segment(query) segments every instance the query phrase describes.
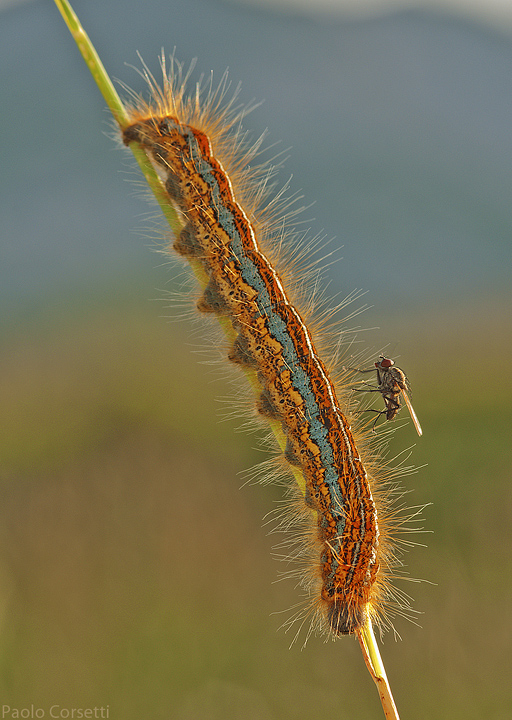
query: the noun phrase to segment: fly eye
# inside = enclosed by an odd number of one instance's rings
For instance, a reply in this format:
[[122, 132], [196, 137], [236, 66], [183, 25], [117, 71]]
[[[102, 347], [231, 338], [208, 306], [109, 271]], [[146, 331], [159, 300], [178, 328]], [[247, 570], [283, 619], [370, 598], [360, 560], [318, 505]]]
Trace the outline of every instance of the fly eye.
[[[389, 368], [393, 366], [395, 362], [390, 359], [384, 358], [383, 357], [380, 363], [380, 367], [385, 368]], [[378, 366], [377, 362], [376, 365], [377, 366]]]

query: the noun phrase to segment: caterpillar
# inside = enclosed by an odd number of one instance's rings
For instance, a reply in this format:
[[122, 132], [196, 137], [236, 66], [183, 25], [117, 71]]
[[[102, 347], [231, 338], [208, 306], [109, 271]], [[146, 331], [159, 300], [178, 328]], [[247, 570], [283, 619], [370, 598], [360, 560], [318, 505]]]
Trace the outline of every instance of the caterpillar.
[[391, 539], [395, 524], [384, 477], [389, 474], [368, 429], [351, 414], [344, 390], [336, 385], [334, 371], [321, 356], [319, 339], [310, 327], [308, 309], [300, 307], [285, 281], [287, 271], [272, 260], [272, 243], [281, 243], [280, 228], [287, 223], [280, 193], [269, 199], [270, 168], [252, 165], [261, 147], [261, 138], [250, 147], [240, 125], [246, 110], [235, 107], [236, 94], [226, 102], [226, 79], [215, 89], [197, 85], [191, 96], [186, 93], [187, 78], [174, 62], [169, 74], [162, 60], [163, 84], [161, 88], [146, 68], [143, 73], [151, 91], [149, 101], [133, 93], [127, 108], [129, 123], [121, 130], [124, 144], [136, 143], [146, 151], [161, 179], [167, 195], [184, 223], [173, 243], [174, 252], [200, 267], [207, 282], [197, 303], [198, 312], [223, 318], [232, 329], [233, 339], [227, 355], [230, 362], [254, 374], [258, 389], [256, 406], [259, 416], [280, 426], [285, 439], [284, 459], [301, 479], [302, 492], [293, 492], [287, 523], [299, 538], [296, 556], [302, 560], [301, 583], [308, 593], [312, 624], [334, 637], [356, 633], [368, 619], [385, 622], [386, 610], [400, 596], [388, 581], [397, 561], [396, 548]]

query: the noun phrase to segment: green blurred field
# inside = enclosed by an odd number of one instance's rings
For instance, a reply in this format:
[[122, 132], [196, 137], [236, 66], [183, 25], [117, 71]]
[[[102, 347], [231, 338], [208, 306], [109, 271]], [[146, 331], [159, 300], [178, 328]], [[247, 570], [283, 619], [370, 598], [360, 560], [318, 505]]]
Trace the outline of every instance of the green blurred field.
[[[1, 401], [0, 601], [2, 638], [0, 696], [8, 706], [109, 707], [112, 719], [232, 720], [381, 718], [380, 703], [353, 637], [327, 644], [314, 637], [303, 650], [278, 628], [286, 616], [272, 613], [290, 608], [299, 598], [292, 582], [274, 583], [280, 566], [270, 555], [276, 537], [269, 537], [261, 520], [280, 497], [279, 487], [242, 486], [240, 472], [264, 458], [254, 436], [235, 432], [236, 422], [219, 422], [220, 398], [231, 392], [225, 382], [193, 353], [196, 345], [185, 324], [169, 324], [155, 304], [108, 299], [101, 305], [48, 312], [6, 334], [2, 350]], [[416, 443], [412, 462], [429, 466], [404, 479], [411, 506], [429, 502], [423, 525], [434, 533], [416, 537], [428, 548], [415, 548], [406, 557], [409, 573], [437, 584], [401, 584], [414, 598], [421, 628], [397, 619], [401, 642], [386, 634], [382, 652], [402, 719], [506, 719], [512, 716], [512, 691], [510, 686], [512, 497], [510, 447], [512, 381], [506, 358], [511, 356], [510, 308], [498, 303], [484, 307], [463, 305], [425, 317], [385, 323], [400, 335], [424, 436], [417, 442], [411, 425], [395, 435], [395, 451]]]

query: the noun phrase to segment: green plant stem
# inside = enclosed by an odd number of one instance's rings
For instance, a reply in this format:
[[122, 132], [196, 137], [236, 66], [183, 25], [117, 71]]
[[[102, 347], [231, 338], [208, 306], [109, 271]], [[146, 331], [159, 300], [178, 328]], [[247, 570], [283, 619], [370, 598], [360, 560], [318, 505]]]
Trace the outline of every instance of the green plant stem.
[[54, 0], [61, 13], [79, 49], [86, 64], [98, 86], [105, 100], [115, 119], [122, 129], [128, 124], [129, 120], [123, 104], [94, 47], [76, 15], [67, 0]]
[[[129, 118], [122, 102], [93, 45], [69, 3], [65, 0], [54, 0], [72, 35], [85, 62], [116, 121], [122, 131], [129, 123]], [[182, 224], [174, 207], [169, 203], [167, 195], [160, 179], [144, 150], [137, 143], [133, 142], [129, 145], [162, 211], [174, 233], [179, 234]]]
[[[127, 126], [129, 119], [124, 106], [94, 47], [67, 0], [54, 0], [60, 11], [90, 71], [121, 130]], [[377, 686], [386, 718], [390, 720], [399, 720], [398, 716], [372, 627], [370, 619], [368, 619], [358, 635], [366, 665]], [[129, 145], [174, 234], [178, 235], [184, 225], [171, 203], [161, 181], [144, 150], [134, 141]], [[271, 421], [270, 425], [280, 447], [284, 451], [287, 440], [278, 421]], [[262, 392], [255, 371], [246, 371], [247, 378], [256, 393]], [[221, 318], [220, 323], [226, 335], [230, 340], [234, 340], [235, 334], [230, 322], [225, 318]], [[305, 481], [298, 468], [291, 468], [292, 472], [302, 493], [305, 494]], [[205, 286], [205, 273], [199, 263], [192, 262], [193, 269], [201, 284]]]

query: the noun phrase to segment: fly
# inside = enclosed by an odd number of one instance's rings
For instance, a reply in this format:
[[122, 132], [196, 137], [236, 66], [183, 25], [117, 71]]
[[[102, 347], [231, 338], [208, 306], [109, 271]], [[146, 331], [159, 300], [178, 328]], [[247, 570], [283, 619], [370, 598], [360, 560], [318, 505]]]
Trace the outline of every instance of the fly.
[[[422, 429], [408, 395], [411, 392], [408, 380], [404, 372], [400, 368], [396, 367], [393, 360], [380, 355], [380, 360], [374, 364], [377, 374], [377, 387], [368, 386], [368, 390], [359, 390], [370, 392], [380, 392], [384, 400], [385, 405], [385, 409], [381, 411], [374, 411], [380, 415], [385, 414], [387, 420], [393, 420], [398, 413], [401, 407], [401, 396], [403, 397], [418, 435], [422, 436]], [[373, 372], [375, 368], [370, 368], [365, 370], [357, 370], [362, 373]]]

